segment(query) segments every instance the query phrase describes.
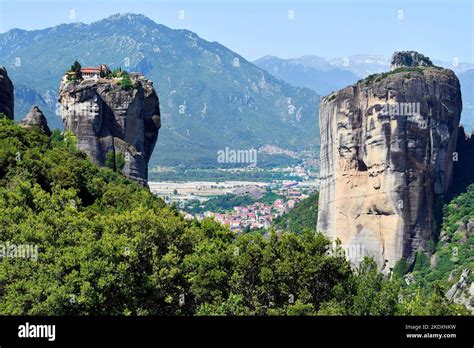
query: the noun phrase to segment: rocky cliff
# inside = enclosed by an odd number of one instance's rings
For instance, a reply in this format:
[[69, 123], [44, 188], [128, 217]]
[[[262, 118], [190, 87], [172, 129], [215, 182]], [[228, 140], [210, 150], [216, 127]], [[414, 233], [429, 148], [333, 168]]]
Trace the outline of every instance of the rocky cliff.
[[9, 77], [5, 68], [0, 66], [0, 112], [6, 115], [10, 119], [14, 120], [14, 98], [13, 91], [14, 93], [13, 85]]
[[72, 82], [65, 77], [61, 83], [58, 98], [61, 108], [61, 115], [66, 131], [71, 131], [77, 136], [77, 147], [87, 153], [97, 164], [109, 166], [121, 171], [125, 176], [147, 185], [148, 171], [147, 165], [156, 143], [160, 126], [160, 120], [159, 99], [153, 87], [153, 83], [139, 74], [130, 74], [132, 86], [121, 85], [119, 79], [109, 79], [87, 80]]
[[452, 169], [462, 104], [459, 81], [452, 71], [433, 66], [429, 59], [415, 52], [400, 52], [393, 55], [391, 72], [373, 75], [324, 98], [320, 106], [321, 158], [318, 230], [334, 239], [339, 238], [351, 261], [356, 265], [364, 255], [372, 255], [381, 269], [390, 270], [401, 257], [413, 262], [416, 249], [428, 250], [428, 241], [434, 237], [435, 224], [434, 215], [440, 204], [440, 198], [447, 192], [452, 180]]

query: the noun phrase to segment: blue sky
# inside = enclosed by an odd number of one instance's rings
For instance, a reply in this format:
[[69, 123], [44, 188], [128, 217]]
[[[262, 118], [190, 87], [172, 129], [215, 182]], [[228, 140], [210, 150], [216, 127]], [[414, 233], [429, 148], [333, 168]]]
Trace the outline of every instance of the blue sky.
[[[281, 0], [242, 0], [238, 1], [196, 0], [113, 0], [0, 0], [0, 33], [12, 28], [41, 29], [63, 23], [81, 22], [89, 23], [119, 12], [142, 13], [157, 22], [175, 29], [182, 28], [192, 30], [206, 40], [220, 42], [251, 61], [267, 54], [288, 58], [311, 54], [329, 58], [342, 57], [358, 54], [373, 54], [389, 56], [396, 50], [416, 50], [435, 59], [450, 61], [455, 57], [461, 61], [474, 62], [474, 0], [301, 0], [297, 1]], [[70, 18], [70, 11], [74, 11], [75, 19]]]

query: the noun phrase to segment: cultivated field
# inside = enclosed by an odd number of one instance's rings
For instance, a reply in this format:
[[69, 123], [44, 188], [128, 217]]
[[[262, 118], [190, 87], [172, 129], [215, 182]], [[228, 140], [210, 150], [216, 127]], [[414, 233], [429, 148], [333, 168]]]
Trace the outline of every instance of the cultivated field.
[[205, 200], [209, 197], [231, 193], [238, 188], [248, 186], [254, 186], [265, 187], [270, 184], [260, 182], [240, 181], [210, 182], [196, 181], [198, 182], [149, 182], [150, 190], [156, 195], [162, 197], [168, 197], [173, 200], [190, 199], [194, 198], [197, 199]]

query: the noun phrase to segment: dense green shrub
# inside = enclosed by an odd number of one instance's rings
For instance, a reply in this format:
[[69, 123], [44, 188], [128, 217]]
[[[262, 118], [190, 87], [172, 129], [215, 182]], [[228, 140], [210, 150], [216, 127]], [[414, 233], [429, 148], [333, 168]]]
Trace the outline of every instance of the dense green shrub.
[[118, 85], [122, 87], [121, 88], [125, 90], [129, 90], [133, 88], [133, 83], [131, 79], [128, 75], [125, 75], [122, 79], [117, 82]]
[[0, 244], [37, 246], [37, 257], [4, 257], [0, 259], [0, 315], [241, 315], [270, 314], [289, 315], [343, 314], [386, 315], [402, 313], [419, 314], [420, 307], [427, 314], [456, 314], [461, 312], [437, 293], [432, 300], [421, 295], [410, 300], [408, 309], [394, 302], [400, 291], [399, 284], [378, 273], [372, 260], [365, 260], [358, 272], [354, 273], [344, 257], [328, 255], [329, 242], [323, 235], [310, 232], [299, 234], [289, 232], [273, 233], [266, 237], [256, 234], [233, 235], [227, 228], [209, 220], [185, 220], [179, 211], [166, 205], [144, 188], [108, 168], [101, 168], [92, 163], [83, 153], [72, 148], [67, 136], [54, 132], [51, 140], [37, 129], [28, 129], [15, 126], [13, 121], [2, 119], [0, 124]]
[[309, 197], [297, 203], [294, 208], [287, 213], [275, 219], [273, 223], [276, 229], [290, 230], [294, 232], [301, 233], [303, 230], [316, 231], [317, 218], [318, 212], [318, 204], [319, 194], [315, 193]]

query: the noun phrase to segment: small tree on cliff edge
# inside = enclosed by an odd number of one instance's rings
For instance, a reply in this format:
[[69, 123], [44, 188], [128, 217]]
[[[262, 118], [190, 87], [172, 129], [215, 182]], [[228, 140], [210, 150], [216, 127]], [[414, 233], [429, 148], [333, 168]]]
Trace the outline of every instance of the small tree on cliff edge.
[[69, 71], [74, 73], [74, 78], [77, 79], [81, 79], [82, 77], [81, 69], [82, 67], [80, 63], [76, 60], [71, 67]]
[[80, 71], [82, 67], [80, 63], [76, 60], [71, 67], [70, 71], [76, 72], [80, 72]]

